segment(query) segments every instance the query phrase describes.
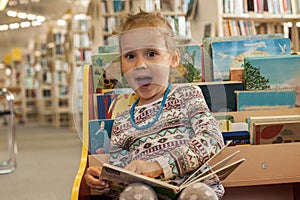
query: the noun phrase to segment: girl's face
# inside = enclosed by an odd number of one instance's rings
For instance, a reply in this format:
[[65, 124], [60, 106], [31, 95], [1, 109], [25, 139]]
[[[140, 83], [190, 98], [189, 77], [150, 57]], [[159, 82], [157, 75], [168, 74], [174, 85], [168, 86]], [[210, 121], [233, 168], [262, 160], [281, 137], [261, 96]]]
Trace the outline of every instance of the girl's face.
[[163, 33], [159, 30], [155, 28], [141, 28], [128, 31], [122, 34], [120, 38], [120, 44], [122, 56], [121, 55], [122, 70], [125, 77], [130, 86], [136, 91], [140, 98], [139, 104], [141, 105], [152, 102], [162, 97], [169, 82], [170, 67], [176, 67], [180, 57], [174, 52], [168, 51], [166, 43]]

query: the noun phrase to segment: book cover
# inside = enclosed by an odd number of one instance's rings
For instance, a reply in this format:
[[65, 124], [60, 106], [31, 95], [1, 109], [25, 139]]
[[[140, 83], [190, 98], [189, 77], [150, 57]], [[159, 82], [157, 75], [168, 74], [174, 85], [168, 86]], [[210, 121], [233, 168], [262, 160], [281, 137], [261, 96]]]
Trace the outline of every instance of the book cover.
[[219, 152], [200, 167], [192, 174], [179, 186], [174, 185], [165, 181], [159, 179], [151, 178], [129, 171], [125, 169], [121, 168], [105, 163], [103, 163], [102, 171], [100, 175], [101, 179], [110, 182], [111, 188], [119, 192], [120, 192], [127, 186], [132, 183], [137, 182], [142, 182], [149, 185], [153, 188], [160, 198], [164, 199], [167, 198], [176, 199], [178, 193], [185, 188], [194, 183], [204, 181], [212, 176], [216, 174], [220, 179], [221, 181], [227, 178], [239, 165], [245, 161], [245, 159], [241, 159], [231, 162], [229, 161], [239, 152], [237, 151], [218, 162], [215, 162], [215, 160], [218, 156], [216, 155], [223, 155]]
[[[100, 119], [96, 120], [90, 120], [89, 123], [89, 150], [90, 154], [96, 154], [101, 152], [102, 154], [105, 153], [109, 153], [110, 143], [111, 132], [114, 120], [104, 119]], [[98, 150], [103, 149], [100, 151]]]
[[246, 57], [244, 66], [245, 88], [247, 90], [255, 90], [276, 89], [278, 90], [283, 89], [296, 90], [296, 106], [300, 105], [300, 94], [299, 90], [300, 82], [300, 55], [282, 55], [280, 56], [256, 57]]
[[237, 105], [237, 110], [240, 111], [248, 110], [269, 109], [275, 109], [277, 106], [278, 108], [285, 107], [289, 107], [287, 108], [295, 107], [296, 103], [296, 91], [294, 90], [259, 90], [257, 91], [236, 91]]
[[279, 143], [296, 142], [300, 141], [300, 136], [299, 132], [300, 124], [300, 115], [283, 115], [281, 116], [269, 116], [251, 117], [247, 119], [249, 125], [250, 139], [251, 144], [266, 144]]
[[283, 143], [300, 142], [300, 136], [299, 132], [300, 126], [300, 121], [296, 122], [282, 122], [279, 124], [271, 124], [273, 123], [267, 124], [255, 124], [254, 127], [255, 141], [253, 141], [253, 144], [270, 144]]
[[287, 38], [273, 38], [271, 39], [266, 39], [244, 40], [235, 41], [213, 42], [212, 44], [212, 48], [213, 70], [216, 75], [215, 80], [219, 78], [222, 80], [229, 80], [230, 73], [230, 69], [238, 68], [242, 68], [244, 61], [244, 57], [258, 56], [281, 55], [287, 55], [291, 53], [290, 40]]
[[178, 47], [180, 54], [180, 61], [179, 65], [176, 69], [172, 70], [170, 77], [171, 82], [176, 83], [197, 82], [202, 82], [202, 57], [203, 59], [202, 53], [201, 46], [197, 45], [179, 45]]
[[212, 81], [215, 79], [214, 76], [213, 66], [212, 59], [212, 43], [214, 42], [229, 41], [248, 40], [262, 39], [273, 38], [282, 38], [285, 36], [282, 34], [263, 34], [261, 35], [241, 36], [221, 37], [207, 37], [203, 38], [202, 42], [203, 46], [203, 54], [204, 70], [202, 70], [203, 75], [203, 79], [206, 81]]
[[121, 72], [121, 68], [119, 58], [119, 53], [100, 53], [91, 56], [92, 62], [93, 83], [94, 93], [101, 93], [102, 88], [103, 89], [112, 89], [116, 87], [116, 85], [121, 78], [122, 77]]
[[131, 105], [132, 105], [135, 100], [137, 99], [137, 95], [135, 93], [131, 93], [132, 90], [128, 89], [117, 89], [109, 91], [102, 93], [104, 94], [94, 94], [94, 102], [97, 102], [93, 105], [95, 105], [94, 109], [97, 117], [99, 119], [114, 119], [118, 113], [122, 112]]

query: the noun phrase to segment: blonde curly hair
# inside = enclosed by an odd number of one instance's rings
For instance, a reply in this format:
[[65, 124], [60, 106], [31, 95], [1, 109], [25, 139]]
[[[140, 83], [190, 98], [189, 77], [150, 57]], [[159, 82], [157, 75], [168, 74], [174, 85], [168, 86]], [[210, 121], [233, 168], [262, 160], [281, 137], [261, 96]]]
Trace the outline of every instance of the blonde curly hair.
[[165, 42], [168, 49], [174, 51], [176, 48], [175, 35], [172, 27], [169, 22], [159, 11], [147, 12], [140, 9], [140, 11], [136, 14], [129, 13], [125, 16], [125, 20], [123, 24], [122, 22], [121, 28], [121, 32], [125, 32], [133, 29], [140, 28], [158, 28], [164, 35]]

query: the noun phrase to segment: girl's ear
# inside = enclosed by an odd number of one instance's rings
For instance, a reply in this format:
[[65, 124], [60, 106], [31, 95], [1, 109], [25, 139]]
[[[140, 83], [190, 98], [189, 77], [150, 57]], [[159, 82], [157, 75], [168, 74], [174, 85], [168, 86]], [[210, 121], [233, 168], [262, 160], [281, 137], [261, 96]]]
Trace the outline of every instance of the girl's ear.
[[176, 51], [170, 56], [172, 56], [171, 59], [171, 63], [170, 67], [174, 68], [178, 67], [178, 66], [180, 62], [180, 53], [179, 49], [174, 50]]

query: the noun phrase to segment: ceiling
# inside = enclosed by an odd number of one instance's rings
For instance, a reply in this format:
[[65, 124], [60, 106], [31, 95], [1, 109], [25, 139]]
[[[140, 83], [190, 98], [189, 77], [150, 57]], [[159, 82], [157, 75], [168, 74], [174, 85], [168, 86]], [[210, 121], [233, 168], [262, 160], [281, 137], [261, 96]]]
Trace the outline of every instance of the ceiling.
[[[5, 54], [10, 54], [12, 48], [21, 48], [23, 52], [27, 50], [29, 45], [29, 41], [42, 34], [47, 30], [47, 23], [58, 19], [62, 17], [64, 13], [75, 5], [74, 2], [79, 0], [57, 0], [53, 1], [47, 0], [41, 0], [38, 3], [30, 0], [26, 0], [29, 2], [27, 5], [22, 5], [20, 4], [12, 6], [7, 5], [6, 9], [4, 11], [0, 11], [0, 25], [7, 24], [15, 22], [21, 22], [21, 20], [17, 18], [8, 17], [6, 13], [9, 10], [20, 11], [37, 15], [41, 15], [46, 17], [46, 21], [42, 26], [36, 27], [22, 28], [16, 30], [0, 31], [0, 63]], [[18, 2], [22, 0], [16, 1], [14, 2]]]

